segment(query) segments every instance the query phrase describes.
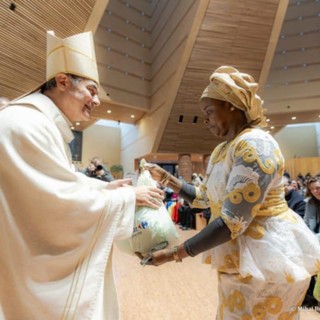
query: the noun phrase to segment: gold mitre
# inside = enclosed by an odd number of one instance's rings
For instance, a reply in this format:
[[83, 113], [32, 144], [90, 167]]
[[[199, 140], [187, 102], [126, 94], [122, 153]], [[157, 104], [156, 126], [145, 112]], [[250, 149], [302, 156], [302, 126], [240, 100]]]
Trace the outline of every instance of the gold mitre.
[[55, 36], [53, 31], [47, 31], [47, 58], [46, 79], [47, 81], [55, 77], [59, 72], [72, 74], [81, 77], [92, 80], [99, 84], [99, 79], [94, 47], [92, 32], [87, 32], [74, 35], [64, 39]]

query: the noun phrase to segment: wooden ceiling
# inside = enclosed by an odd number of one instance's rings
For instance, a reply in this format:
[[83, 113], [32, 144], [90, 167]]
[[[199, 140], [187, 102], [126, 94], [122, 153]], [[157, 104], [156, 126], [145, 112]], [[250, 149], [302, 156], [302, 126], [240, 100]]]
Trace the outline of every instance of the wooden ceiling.
[[[319, 121], [320, 48], [319, 2], [312, 0], [290, 0], [287, 8], [285, 0], [83, 0], [74, 1], [54, 0], [49, 1], [43, 0], [18, 1], [2, 0], [0, 6], [0, 95], [13, 99], [35, 87], [45, 79], [45, 39], [47, 30], [54, 30], [58, 36], [65, 37], [87, 30], [95, 31], [95, 43], [101, 84], [103, 89], [102, 104], [95, 112], [91, 122], [78, 124], [76, 130], [84, 130], [99, 119], [109, 119], [126, 123], [137, 123], [145, 116], [151, 116], [165, 104], [170, 104], [168, 117], [153, 149], [153, 153], [183, 153], [208, 154], [218, 142], [204, 127], [198, 107], [198, 101], [212, 71], [220, 65], [232, 65], [242, 71], [251, 73], [261, 83], [261, 90], [270, 123], [270, 130], [278, 130], [287, 124]], [[170, 79], [178, 79], [174, 85], [168, 85]]]

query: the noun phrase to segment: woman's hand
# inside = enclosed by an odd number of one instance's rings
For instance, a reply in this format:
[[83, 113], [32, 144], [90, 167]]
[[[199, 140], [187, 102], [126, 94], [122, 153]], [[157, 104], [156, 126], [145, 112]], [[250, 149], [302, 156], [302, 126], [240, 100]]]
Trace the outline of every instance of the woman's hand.
[[148, 163], [145, 166], [146, 169], [149, 170], [150, 173], [153, 179], [157, 181], [162, 181], [168, 172], [156, 164]]
[[160, 250], [152, 253], [152, 258], [148, 264], [155, 266], [159, 266], [165, 263], [169, 262], [174, 261], [173, 250], [173, 248], [165, 248], [167, 249]]
[[171, 248], [167, 248], [149, 253], [146, 257], [139, 256], [143, 258], [141, 264], [146, 265], [160, 266], [161, 265], [168, 262], [174, 261], [178, 262], [182, 262], [182, 259], [188, 257], [188, 255], [186, 251], [185, 252], [184, 244]]

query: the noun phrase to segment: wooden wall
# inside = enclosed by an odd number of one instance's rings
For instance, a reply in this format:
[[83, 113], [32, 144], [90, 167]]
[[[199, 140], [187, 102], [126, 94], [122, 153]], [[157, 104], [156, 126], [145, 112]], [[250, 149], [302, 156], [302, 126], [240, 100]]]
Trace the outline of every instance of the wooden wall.
[[299, 173], [303, 174], [301, 175], [307, 175], [305, 174], [309, 173], [314, 176], [315, 175], [319, 173], [320, 173], [320, 157], [312, 157], [308, 158], [296, 158], [288, 160], [286, 160], [286, 169], [289, 173], [291, 177], [292, 178], [296, 178]]

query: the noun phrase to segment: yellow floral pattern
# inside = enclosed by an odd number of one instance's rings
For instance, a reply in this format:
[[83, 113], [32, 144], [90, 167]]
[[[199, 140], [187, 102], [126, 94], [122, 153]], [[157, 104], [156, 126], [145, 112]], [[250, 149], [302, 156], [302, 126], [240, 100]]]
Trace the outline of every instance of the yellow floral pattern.
[[235, 309], [242, 310], [245, 308], [245, 298], [242, 293], [238, 290], [234, 290], [234, 292], [227, 297], [224, 302], [225, 306], [229, 309], [229, 311], [233, 312]]
[[245, 140], [243, 140], [236, 146], [235, 151], [235, 157], [237, 157], [242, 158], [244, 162], [248, 163], [252, 163], [256, 161], [259, 165], [259, 166], [263, 171], [264, 173], [269, 174], [273, 174], [277, 168], [275, 160], [270, 158], [263, 160], [261, 158], [257, 153], [255, 148], [254, 147], [249, 145], [249, 143]]
[[219, 269], [220, 272], [231, 271], [229, 270], [233, 269], [237, 270], [239, 267], [239, 253], [238, 251], [234, 251], [229, 254], [225, 255], [224, 259], [224, 263]]
[[270, 296], [268, 297], [267, 297], [265, 302], [266, 306], [268, 312], [274, 315], [274, 314], [278, 314], [281, 310], [283, 304], [281, 298], [280, 298], [276, 296]]
[[289, 283], [293, 283], [294, 281], [294, 277], [290, 274], [287, 272], [285, 272], [285, 277], [287, 282]]
[[254, 219], [244, 233], [244, 235], [249, 236], [254, 239], [262, 239], [265, 233], [265, 229], [262, 224], [259, 224], [259, 222], [255, 220]]

